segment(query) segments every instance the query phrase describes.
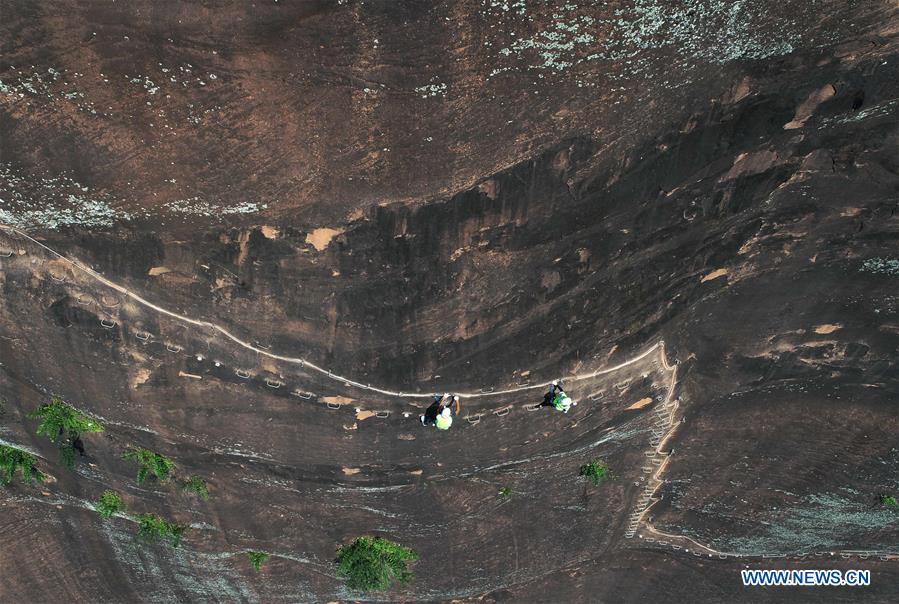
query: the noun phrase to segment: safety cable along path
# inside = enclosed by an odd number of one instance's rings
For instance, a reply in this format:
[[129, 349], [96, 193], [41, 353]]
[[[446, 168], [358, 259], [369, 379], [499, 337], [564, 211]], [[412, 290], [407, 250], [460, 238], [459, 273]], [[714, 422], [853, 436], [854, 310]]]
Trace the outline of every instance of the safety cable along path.
[[[26, 233], [12, 226], [0, 224], [0, 229], [14, 233], [26, 239], [108, 287], [128, 297], [142, 305], [183, 323], [215, 331], [242, 347], [275, 360], [308, 368], [336, 381], [364, 390], [390, 396], [414, 398], [429, 398], [433, 395], [429, 393], [412, 393], [388, 390], [365, 384], [334, 373], [302, 358], [278, 355], [242, 340], [224, 328], [209, 321], [194, 319], [166, 309], [155, 304], [126, 288], [112, 281], [80, 262], [69, 258], [30, 236]], [[664, 342], [660, 341], [633, 358], [614, 366], [588, 373], [572, 375], [562, 379], [566, 381], [578, 381], [614, 372], [643, 359], [660, 347], [664, 358]], [[471, 398], [483, 398], [545, 388], [545, 384], [539, 383], [530, 385], [489, 392], [456, 392], [460, 397]]]

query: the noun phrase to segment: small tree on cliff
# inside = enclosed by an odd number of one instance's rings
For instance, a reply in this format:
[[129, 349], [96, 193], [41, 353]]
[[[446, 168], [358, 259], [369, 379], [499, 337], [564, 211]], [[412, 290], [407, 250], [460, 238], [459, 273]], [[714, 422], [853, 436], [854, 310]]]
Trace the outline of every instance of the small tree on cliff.
[[139, 463], [139, 468], [136, 478], [138, 483], [143, 483], [150, 473], [162, 482], [167, 481], [173, 469], [174, 465], [171, 460], [159, 454], [145, 448], [129, 447], [122, 456], [123, 459], [135, 461]]
[[62, 461], [67, 467], [73, 467], [75, 460], [75, 450], [83, 451], [83, 446], [80, 439], [82, 433], [98, 433], [103, 431], [103, 426], [86, 415], [64, 403], [60, 399], [53, 397], [50, 403], [43, 405], [29, 416], [33, 418], [40, 418], [41, 422], [37, 429], [37, 433], [45, 435], [58, 447]]
[[13, 480], [17, 471], [20, 475], [23, 482], [30, 482], [35, 479], [39, 480], [43, 480], [43, 475], [36, 467], [36, 459], [29, 453], [17, 448], [5, 445], [0, 445], [0, 484], [8, 486]]
[[262, 565], [271, 557], [271, 554], [265, 552], [253, 551], [248, 551], [247, 554], [248, 557], [252, 566], [257, 572], [261, 570]]
[[418, 560], [418, 555], [410, 549], [383, 538], [375, 537], [358, 537], [349, 544], [338, 548], [336, 562], [338, 576], [346, 578], [348, 588], [358, 591], [385, 590], [395, 581], [401, 584], [407, 584], [415, 576], [407, 567], [407, 563]]
[[603, 461], [599, 459], [593, 459], [589, 463], [582, 465], [579, 471], [579, 475], [584, 477], [596, 486], [597, 486], [611, 478], [611, 472], [609, 466]]

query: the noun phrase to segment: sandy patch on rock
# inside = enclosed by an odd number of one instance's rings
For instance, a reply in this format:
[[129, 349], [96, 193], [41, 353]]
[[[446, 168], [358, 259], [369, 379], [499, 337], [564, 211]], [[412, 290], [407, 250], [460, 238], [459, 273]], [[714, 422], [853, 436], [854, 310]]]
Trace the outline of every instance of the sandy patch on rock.
[[815, 327], [813, 331], [817, 334], [829, 334], [834, 332], [842, 328], [842, 325], [836, 324], [823, 324]]
[[752, 91], [751, 86], [752, 82], [750, 76], [745, 76], [742, 80], [732, 87], [728, 95], [724, 96], [723, 102], [730, 104], [736, 103], [750, 95]]
[[714, 271], [702, 277], [701, 282], [702, 283], [716, 279], [720, 277], [727, 276], [728, 272], [727, 269], [722, 268]]
[[248, 247], [250, 236], [251, 235], [250, 231], [241, 231], [238, 237], [239, 252], [237, 260], [237, 265], [242, 265], [246, 259], [248, 254]]
[[355, 475], [361, 472], [362, 471], [358, 468], [353, 468], [343, 467], [342, 470], [345, 475], [350, 476]]
[[783, 129], [788, 130], [801, 128], [814, 112], [821, 103], [833, 97], [836, 93], [835, 87], [831, 84], [827, 84], [820, 89], [811, 93], [805, 101], [798, 107], [792, 120], [783, 126]]
[[327, 248], [332, 239], [344, 231], [331, 228], [318, 228], [307, 234], [305, 242], [310, 244], [318, 251], [322, 251]]
[[375, 411], [365, 410], [361, 410], [356, 413], [356, 420], [361, 421], [367, 419], [376, 415]]
[[133, 389], [147, 382], [151, 375], [151, 371], [145, 368], [141, 368], [136, 371], [134, 375], [130, 381], [131, 388]]
[[748, 176], [765, 172], [779, 163], [783, 163], [776, 151], [763, 150], [755, 152], [741, 154], [735, 159], [734, 163], [728, 172], [720, 180], [721, 182], [735, 179], [742, 176]]
[[156, 276], [165, 274], [171, 272], [171, 269], [163, 266], [153, 267], [149, 270], [148, 275], [151, 276]]
[[347, 222], [351, 222], [364, 219], [365, 217], [365, 212], [362, 208], [358, 208], [351, 211], [347, 216]]
[[321, 398], [325, 403], [338, 404], [350, 404], [354, 402], [354, 399], [346, 397], [340, 396], [327, 396]]
[[799, 173], [795, 174], [791, 179], [796, 178], [802, 172], [833, 171], [833, 159], [831, 155], [828, 151], [821, 149], [816, 149], [805, 156], [800, 164]]
[[478, 190], [492, 200], [496, 199], [498, 192], [499, 186], [497, 181], [493, 179], [488, 179], [478, 185]]
[[553, 291], [557, 287], [561, 284], [561, 275], [556, 271], [543, 271], [541, 274], [541, 287], [549, 292]]
[[629, 410], [640, 409], [648, 405], [652, 402], [652, 398], [647, 397], [637, 401], [627, 408]]

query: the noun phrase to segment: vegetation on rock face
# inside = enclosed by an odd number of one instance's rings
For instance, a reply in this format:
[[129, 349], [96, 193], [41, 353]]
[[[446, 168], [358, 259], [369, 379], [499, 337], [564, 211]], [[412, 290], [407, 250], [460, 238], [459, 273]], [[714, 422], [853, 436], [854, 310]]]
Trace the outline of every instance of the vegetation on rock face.
[[511, 498], [511, 497], [513, 493], [512, 489], [509, 487], [504, 487], [499, 490], [499, 495], [501, 498], [506, 500]]
[[880, 497], [880, 503], [886, 506], [893, 507], [899, 507], [899, 502], [894, 496], [886, 494], [882, 494]]
[[164, 539], [170, 542], [173, 547], [179, 547], [186, 526], [168, 522], [155, 514], [140, 514], [135, 517], [139, 525], [139, 529], [138, 536], [143, 539], [154, 542]]
[[5, 445], [0, 445], [0, 484], [7, 485], [11, 483], [17, 470], [19, 472], [23, 481], [30, 482], [35, 479], [41, 480], [43, 476], [39, 470], [34, 466], [36, 462], [34, 456], [20, 449]]
[[261, 568], [264, 563], [269, 559], [271, 555], [267, 553], [263, 552], [253, 551], [248, 551], [247, 555], [253, 568], [258, 572]]
[[61, 459], [66, 466], [70, 467], [74, 466], [76, 446], [82, 433], [96, 433], [104, 431], [101, 425], [54, 396], [49, 403], [43, 405], [29, 416], [33, 418], [40, 418], [41, 422], [37, 429], [37, 433], [45, 435], [59, 448]]
[[207, 485], [205, 481], [202, 477], [193, 474], [189, 479], [182, 484], [182, 489], [192, 491], [198, 495], [202, 500], [209, 500], [209, 493]]
[[348, 587], [355, 591], [387, 590], [394, 580], [405, 585], [415, 576], [408, 570], [407, 564], [418, 559], [418, 555], [410, 549], [383, 538], [375, 537], [358, 537], [351, 543], [338, 548], [336, 562], [338, 576], [346, 578]]
[[579, 472], [579, 476], [584, 476], [596, 486], [611, 478], [611, 473], [607, 464], [599, 459], [595, 459], [581, 466]]
[[96, 511], [104, 518], [109, 518], [118, 512], [124, 510], [124, 505], [121, 499], [117, 493], [108, 489], [102, 493], [95, 505]]
[[143, 448], [131, 447], [122, 455], [123, 459], [137, 461], [140, 465], [137, 475], [137, 483], [143, 483], [147, 477], [151, 472], [160, 482], [165, 482], [169, 477], [173, 468], [173, 463], [167, 458], [152, 451]]

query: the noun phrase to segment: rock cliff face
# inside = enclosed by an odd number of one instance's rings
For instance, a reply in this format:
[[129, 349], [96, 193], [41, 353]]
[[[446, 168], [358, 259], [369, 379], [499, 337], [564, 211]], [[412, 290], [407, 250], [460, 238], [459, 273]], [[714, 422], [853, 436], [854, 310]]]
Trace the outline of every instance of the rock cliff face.
[[[879, 502], [879, 495], [899, 492], [897, 391], [899, 336], [899, 59], [896, 54], [897, 9], [892, 2], [732, 2], [461, 0], [440, 3], [334, 0], [243, 5], [137, 2], [2, 2], [0, 15], [0, 443], [31, 452], [47, 478], [41, 484], [16, 481], [0, 490], [4, 544], [0, 551], [1, 600], [301, 602], [359, 599], [418, 601], [731, 601], [896, 598], [899, 512]], [[388, 592], [352, 593], [334, 573], [335, 547], [365, 533], [388, 537], [419, 552], [415, 581]], [[875, 581], [863, 594], [838, 590], [758, 592], [740, 586], [739, 569], [746, 568], [872, 568]], [[105, 425], [103, 434], [83, 434], [84, 453], [69, 470], [30, 414], [53, 395]], [[140, 540], [133, 517], [101, 518], [92, 508], [104, 490], [116, 490], [131, 513], [153, 513], [188, 527], [179, 548]], [[461, 408], [449, 433], [423, 428], [417, 420], [433, 392], [463, 392]], [[144, 447], [173, 460], [175, 478], [135, 483], [136, 463], [121, 458], [127, 447]], [[540, 407], [545, 384], [561, 375], [577, 405], [566, 415]], [[579, 466], [598, 456], [611, 466], [615, 479], [595, 488], [577, 477]], [[204, 478], [211, 496], [205, 500], [179, 486], [190, 475]], [[273, 554], [258, 573], [251, 568], [247, 551]]]

